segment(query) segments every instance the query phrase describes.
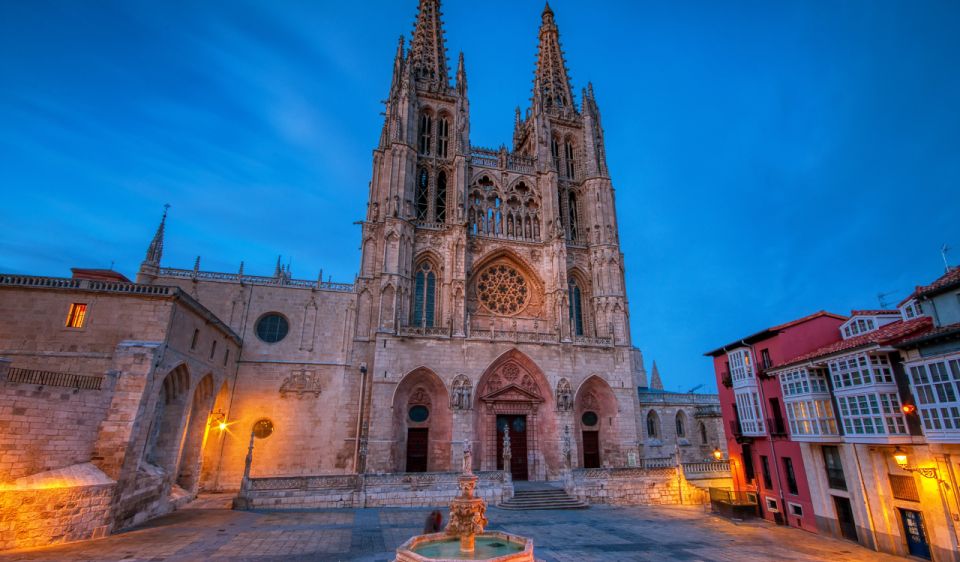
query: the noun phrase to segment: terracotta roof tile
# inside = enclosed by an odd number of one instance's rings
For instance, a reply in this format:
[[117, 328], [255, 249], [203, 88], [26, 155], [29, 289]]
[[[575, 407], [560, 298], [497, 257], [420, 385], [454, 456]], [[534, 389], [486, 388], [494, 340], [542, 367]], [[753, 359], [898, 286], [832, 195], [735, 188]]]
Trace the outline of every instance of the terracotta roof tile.
[[932, 329], [932, 320], [925, 316], [906, 321], [899, 321], [885, 325], [874, 331], [844, 340], [838, 341], [813, 351], [798, 356], [774, 366], [774, 370], [782, 367], [869, 345], [887, 345], [896, 343], [909, 337], [928, 332]]
[[916, 291], [917, 295], [924, 296], [944, 290], [950, 289], [956, 286], [960, 286], [960, 267], [953, 267], [952, 269], [929, 285], [918, 287]]
[[888, 315], [900, 315], [899, 310], [881, 309], [879, 310], [851, 310], [851, 316], [865, 316]]
[[955, 334], [960, 334], [960, 323], [956, 323], [934, 328], [928, 331], [901, 341], [895, 347], [902, 348], [911, 347], [916, 344], [943, 336], [947, 336]]

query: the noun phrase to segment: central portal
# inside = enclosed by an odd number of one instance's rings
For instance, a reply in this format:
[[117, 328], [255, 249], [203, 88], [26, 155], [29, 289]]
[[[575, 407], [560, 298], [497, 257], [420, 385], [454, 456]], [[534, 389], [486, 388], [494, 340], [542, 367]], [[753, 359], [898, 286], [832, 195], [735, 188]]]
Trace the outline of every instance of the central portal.
[[496, 421], [497, 431], [497, 470], [505, 470], [503, 454], [504, 448], [504, 437], [509, 431], [511, 457], [509, 469], [514, 480], [528, 480], [529, 473], [528, 469], [527, 446], [527, 417], [523, 415], [497, 415]]

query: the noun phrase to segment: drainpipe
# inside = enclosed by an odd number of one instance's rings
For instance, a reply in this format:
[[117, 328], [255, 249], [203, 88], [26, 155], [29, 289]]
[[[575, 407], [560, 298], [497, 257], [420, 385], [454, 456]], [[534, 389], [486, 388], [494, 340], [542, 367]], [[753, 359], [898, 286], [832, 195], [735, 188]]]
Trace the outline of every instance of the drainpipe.
[[[767, 427], [767, 438], [770, 444], [776, 478], [779, 491], [780, 503], [780, 508], [783, 514], [783, 519], [786, 526], [790, 527], [789, 518], [789, 514], [786, 504], [779, 464], [777, 457], [774, 441], [772, 435], [771, 428]], [[757, 356], [754, 346], [741, 340], [742, 345], [749, 347], [754, 361], [754, 371], [761, 407], [761, 416], [766, 410], [768, 405], [759, 376], [756, 360]], [[760, 419], [766, 425], [766, 419]]]

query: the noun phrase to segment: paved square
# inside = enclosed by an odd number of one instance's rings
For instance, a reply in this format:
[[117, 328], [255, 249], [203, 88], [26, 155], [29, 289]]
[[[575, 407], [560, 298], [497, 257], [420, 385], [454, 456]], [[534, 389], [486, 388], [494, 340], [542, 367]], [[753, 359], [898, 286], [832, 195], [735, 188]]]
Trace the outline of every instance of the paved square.
[[[297, 512], [235, 512], [225, 508], [230, 500], [224, 496], [207, 496], [182, 510], [153, 521], [143, 527], [99, 540], [3, 554], [0, 561], [182, 562], [203, 560], [264, 562], [297, 561], [343, 561], [386, 562], [392, 560], [395, 547], [420, 530], [430, 508], [403, 508], [316, 510]], [[707, 513], [702, 507], [620, 507], [594, 506], [587, 510], [559, 511], [510, 511], [489, 507], [490, 528], [533, 537], [537, 558], [549, 562], [636, 561], [689, 561], [748, 562], [766, 560], [787, 561], [891, 561], [903, 559], [870, 551], [853, 543], [822, 537], [794, 529], [777, 527], [762, 521], [734, 522]]]

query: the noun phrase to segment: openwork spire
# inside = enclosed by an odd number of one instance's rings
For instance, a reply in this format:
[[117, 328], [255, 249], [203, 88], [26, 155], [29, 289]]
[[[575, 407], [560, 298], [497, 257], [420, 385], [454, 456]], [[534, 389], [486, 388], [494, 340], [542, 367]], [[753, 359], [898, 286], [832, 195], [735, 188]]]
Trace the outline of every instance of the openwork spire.
[[165, 204], [161, 221], [153, 238], [148, 248], [145, 259], [146, 262], [154, 265], [159, 266], [162, 256], [164, 240], [165, 222], [167, 216], [167, 212], [170, 206], [169, 204]]
[[542, 15], [542, 23], [539, 33], [538, 57], [534, 85], [534, 103], [549, 112], [568, 116], [576, 112], [573, 100], [573, 96], [568, 73], [563, 56], [563, 52], [560, 45], [558, 28], [554, 19], [554, 13], [547, 2]]
[[448, 88], [449, 80], [446, 52], [443, 33], [439, 0], [420, 0], [419, 8], [409, 55], [409, 61], [415, 79], [419, 82], [441, 88]]

